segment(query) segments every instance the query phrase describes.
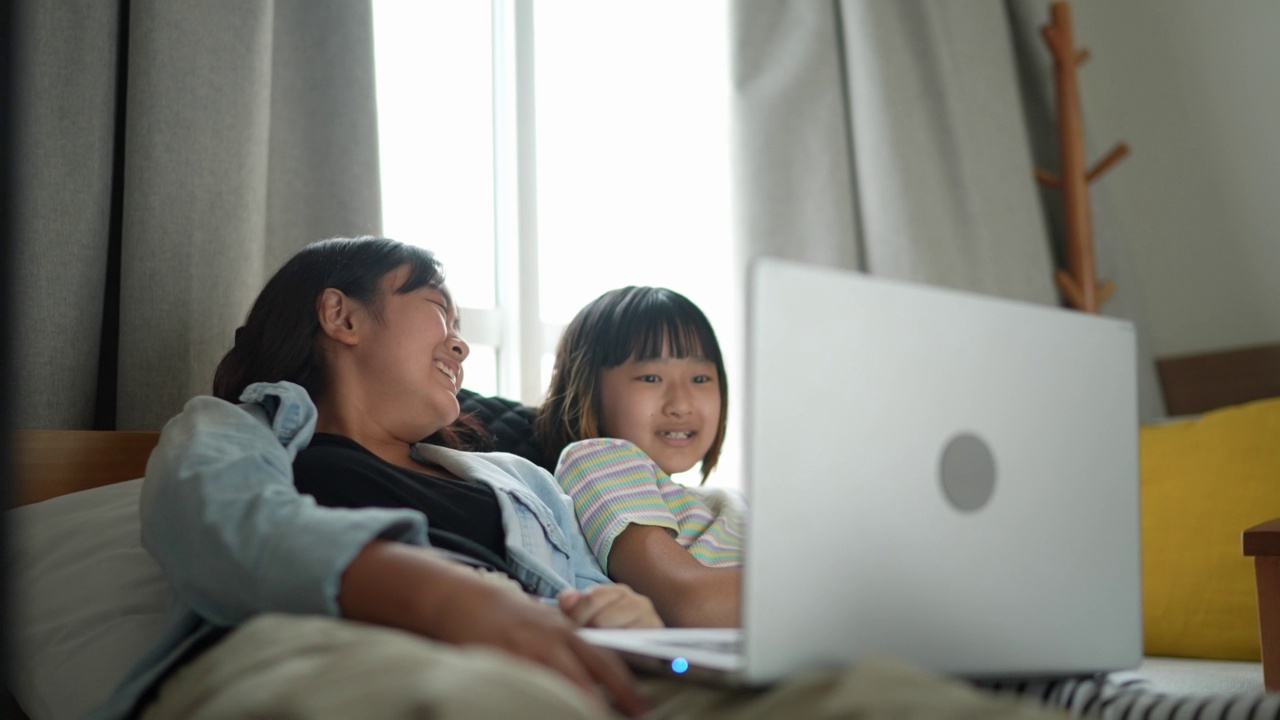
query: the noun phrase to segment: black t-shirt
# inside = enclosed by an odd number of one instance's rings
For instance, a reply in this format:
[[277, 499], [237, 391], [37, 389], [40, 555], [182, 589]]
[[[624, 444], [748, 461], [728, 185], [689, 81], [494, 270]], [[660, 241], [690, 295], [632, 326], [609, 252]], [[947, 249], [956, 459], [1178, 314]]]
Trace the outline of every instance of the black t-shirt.
[[485, 483], [444, 479], [388, 463], [351, 439], [337, 435], [317, 433], [309, 446], [298, 454], [293, 465], [295, 487], [301, 492], [313, 496], [321, 506], [350, 508], [373, 507], [416, 509], [427, 515], [430, 540], [433, 546], [456, 552], [509, 574], [501, 514], [493, 489]]

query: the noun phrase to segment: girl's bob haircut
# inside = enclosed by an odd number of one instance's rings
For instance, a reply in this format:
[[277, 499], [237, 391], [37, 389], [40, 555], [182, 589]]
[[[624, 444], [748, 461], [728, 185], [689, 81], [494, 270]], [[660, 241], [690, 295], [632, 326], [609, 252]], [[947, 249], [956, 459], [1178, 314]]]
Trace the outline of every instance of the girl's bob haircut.
[[567, 326], [559, 343], [548, 394], [535, 419], [535, 433], [545, 466], [554, 468], [561, 452], [569, 443], [601, 436], [600, 418], [602, 413], [601, 373], [631, 360], [644, 361], [661, 358], [665, 349], [674, 358], [702, 357], [716, 365], [720, 395], [720, 417], [715, 437], [701, 464], [703, 483], [717, 464], [725, 434], [728, 410], [728, 387], [722, 353], [711, 324], [701, 310], [685, 296], [664, 287], [630, 286], [606, 292], [583, 308]]

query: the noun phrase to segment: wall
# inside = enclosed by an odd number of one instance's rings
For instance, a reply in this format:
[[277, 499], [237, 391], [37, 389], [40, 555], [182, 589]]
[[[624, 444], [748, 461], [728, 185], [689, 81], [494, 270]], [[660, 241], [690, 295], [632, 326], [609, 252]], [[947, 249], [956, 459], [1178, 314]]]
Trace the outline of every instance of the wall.
[[1072, 4], [1078, 45], [1089, 48], [1092, 58], [1082, 67], [1079, 81], [1092, 161], [1118, 140], [1127, 141], [1134, 153], [1100, 180], [1094, 202], [1127, 241], [1154, 353], [1162, 357], [1280, 341], [1280, 121], [1280, 42], [1280, 4], [1271, 0], [1243, 0], [1221, 3], [1198, 0], [1079, 0]]

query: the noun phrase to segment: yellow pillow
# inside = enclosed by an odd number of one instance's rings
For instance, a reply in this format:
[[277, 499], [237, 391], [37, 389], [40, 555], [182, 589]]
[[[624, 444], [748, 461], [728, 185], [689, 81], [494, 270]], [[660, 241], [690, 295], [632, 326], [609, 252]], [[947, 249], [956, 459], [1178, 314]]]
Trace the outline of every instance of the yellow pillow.
[[1253, 560], [1241, 554], [1241, 534], [1246, 528], [1280, 516], [1280, 402], [1279, 398], [1224, 408], [1191, 420], [1142, 427], [1140, 435], [1142, 538], [1145, 648], [1148, 655], [1258, 661], [1260, 654]]

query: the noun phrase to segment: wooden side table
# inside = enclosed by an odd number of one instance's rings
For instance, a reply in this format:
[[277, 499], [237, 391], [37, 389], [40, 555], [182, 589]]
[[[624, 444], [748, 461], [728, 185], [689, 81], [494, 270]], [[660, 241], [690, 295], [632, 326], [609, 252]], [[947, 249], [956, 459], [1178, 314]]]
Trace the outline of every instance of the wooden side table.
[[1269, 692], [1280, 691], [1280, 519], [1275, 519], [1245, 530], [1242, 537], [1243, 554], [1254, 558], [1259, 612], [1259, 626], [1265, 689]]

